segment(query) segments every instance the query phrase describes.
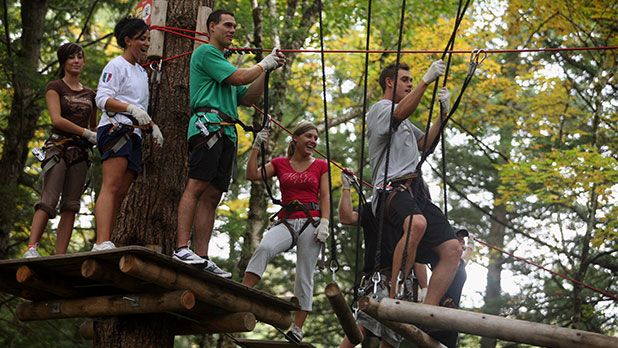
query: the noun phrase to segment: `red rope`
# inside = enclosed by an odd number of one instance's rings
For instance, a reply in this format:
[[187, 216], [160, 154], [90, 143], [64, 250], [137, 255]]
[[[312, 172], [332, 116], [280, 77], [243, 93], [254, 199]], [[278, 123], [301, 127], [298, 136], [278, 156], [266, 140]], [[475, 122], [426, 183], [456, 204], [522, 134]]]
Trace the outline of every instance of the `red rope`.
[[150, 30], [161, 30], [176, 33], [172, 31], [178, 31], [187, 32], [200, 35], [205, 36], [209, 38], [210, 37], [208, 33], [205, 33], [187, 29], [173, 27], [163, 26], [159, 26], [155, 25], [150, 27]]
[[581, 282], [562, 274], [556, 272], [546, 268], [542, 266], [515, 255], [504, 250], [489, 244], [474, 237], [471, 237], [476, 241], [490, 248], [494, 249], [507, 255], [529, 264], [563, 278], [580, 285], [602, 294], [607, 296], [615, 300], [618, 300], [618, 297], [614, 295], [599, 289], [593, 287]]
[[[319, 150], [315, 149], [314, 151], [318, 153], [318, 154], [341, 170], [346, 170], [339, 164], [331, 160], [321, 152]], [[271, 121], [277, 125], [291, 135], [293, 135], [293, 133], [280, 123], [276, 120], [271, 118], [270, 121]], [[262, 114], [264, 114], [264, 113], [261, 109], [254, 105], [252, 105], [256, 110]], [[367, 182], [363, 180], [362, 181], [363, 183], [369, 187], [373, 188], [373, 186]]]

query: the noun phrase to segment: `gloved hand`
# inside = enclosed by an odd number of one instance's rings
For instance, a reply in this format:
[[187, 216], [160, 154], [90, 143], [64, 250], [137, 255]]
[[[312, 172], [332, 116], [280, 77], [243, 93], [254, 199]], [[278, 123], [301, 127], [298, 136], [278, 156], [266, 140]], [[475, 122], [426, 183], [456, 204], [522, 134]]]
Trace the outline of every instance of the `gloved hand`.
[[421, 289], [418, 295], [418, 299], [420, 303], [423, 303], [425, 298], [426, 298], [427, 292], [427, 288], [421, 288]]
[[443, 75], [445, 71], [445, 66], [444, 62], [440, 59], [441, 60], [434, 61], [431, 65], [429, 69], [423, 78], [423, 80], [426, 84], [430, 84], [435, 81], [439, 77]]
[[442, 113], [448, 114], [450, 110], [450, 94], [445, 86], [438, 92], [438, 99], [440, 103]]
[[87, 140], [91, 143], [95, 145], [97, 144], [97, 133], [86, 128], [84, 128], [84, 130], [81, 136], [81, 137], [86, 139]]
[[341, 173], [342, 185], [342, 189], [351, 189], [352, 186], [355, 181], [355, 176], [354, 178], [353, 174], [349, 174], [345, 171], [347, 170], [342, 170]]
[[156, 144], [160, 147], [164, 146], [163, 145], [164, 139], [162, 134], [158, 125], [154, 124], [152, 127], [152, 135], [154, 139], [155, 144]]
[[256, 65], [260, 65], [264, 70], [265, 71], [271, 71], [277, 69], [279, 66], [279, 61], [281, 57], [282, 59], [282, 54], [281, 56], [277, 54], [278, 48], [273, 48], [272, 52]]
[[469, 248], [474, 249], [475, 245], [475, 242], [474, 235], [470, 233], [468, 236], [467, 244], [466, 247]]
[[133, 115], [138, 122], [139, 125], [146, 125], [150, 123], [151, 119], [147, 112], [132, 104], [129, 104], [127, 111], [129, 114]]
[[269, 136], [269, 131], [265, 128], [258, 132], [255, 136], [255, 138], [252, 147], [254, 149], [260, 149], [261, 145], [262, 144], [266, 142]]
[[314, 234], [315, 238], [321, 242], [325, 242], [329, 235], [328, 226], [329, 228], [329, 220], [325, 218], [321, 218], [320, 222], [316, 229]]

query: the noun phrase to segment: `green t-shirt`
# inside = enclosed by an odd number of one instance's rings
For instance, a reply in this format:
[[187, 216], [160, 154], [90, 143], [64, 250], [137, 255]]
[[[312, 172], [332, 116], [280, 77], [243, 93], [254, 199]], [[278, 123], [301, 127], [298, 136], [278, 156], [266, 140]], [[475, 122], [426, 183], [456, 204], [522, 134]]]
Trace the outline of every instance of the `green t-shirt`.
[[[222, 82], [238, 69], [223, 57], [223, 53], [211, 44], [203, 44], [193, 52], [190, 65], [190, 105], [192, 110], [204, 107], [214, 108], [238, 120], [238, 100], [244, 96], [247, 90], [247, 86], [235, 86]], [[203, 122], [221, 122], [222, 118], [215, 114], [200, 112], [192, 115], [189, 123], [187, 139], [201, 132], [195, 124], [199, 116]], [[227, 125], [222, 127], [225, 135], [233, 142], [237, 142], [237, 136], [235, 126]], [[217, 131], [221, 126], [207, 126], [210, 132]]]

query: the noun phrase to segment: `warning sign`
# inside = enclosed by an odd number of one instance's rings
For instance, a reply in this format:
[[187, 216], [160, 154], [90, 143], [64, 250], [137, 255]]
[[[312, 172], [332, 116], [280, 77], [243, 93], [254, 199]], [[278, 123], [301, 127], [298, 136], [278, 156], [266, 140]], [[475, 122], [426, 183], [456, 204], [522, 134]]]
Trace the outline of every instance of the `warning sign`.
[[151, 18], [153, 6], [153, 0], [141, 0], [136, 7], [135, 12], [135, 18], [140, 18], [145, 21], [147, 25], [151, 25]]

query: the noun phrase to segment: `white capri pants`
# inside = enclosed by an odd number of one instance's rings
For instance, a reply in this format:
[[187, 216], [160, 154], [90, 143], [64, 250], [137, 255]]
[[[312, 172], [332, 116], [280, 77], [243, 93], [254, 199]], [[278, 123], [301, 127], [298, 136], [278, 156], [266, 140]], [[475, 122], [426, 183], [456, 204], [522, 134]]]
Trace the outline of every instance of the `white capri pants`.
[[[312, 303], [314, 279], [313, 278], [314, 272], [321, 248], [322, 243], [316, 241], [314, 235], [315, 227], [310, 223], [304, 231], [299, 235], [297, 234], [307, 220], [305, 217], [301, 219], [288, 219], [287, 222], [294, 229], [297, 240], [297, 253], [296, 272], [294, 294], [298, 298], [301, 309], [305, 311], [311, 311], [312, 307]], [[289, 230], [282, 222], [280, 224], [273, 226], [266, 232], [248, 264], [246, 271], [255, 274], [261, 278], [270, 260], [278, 254], [289, 249], [292, 242], [292, 238]]]

